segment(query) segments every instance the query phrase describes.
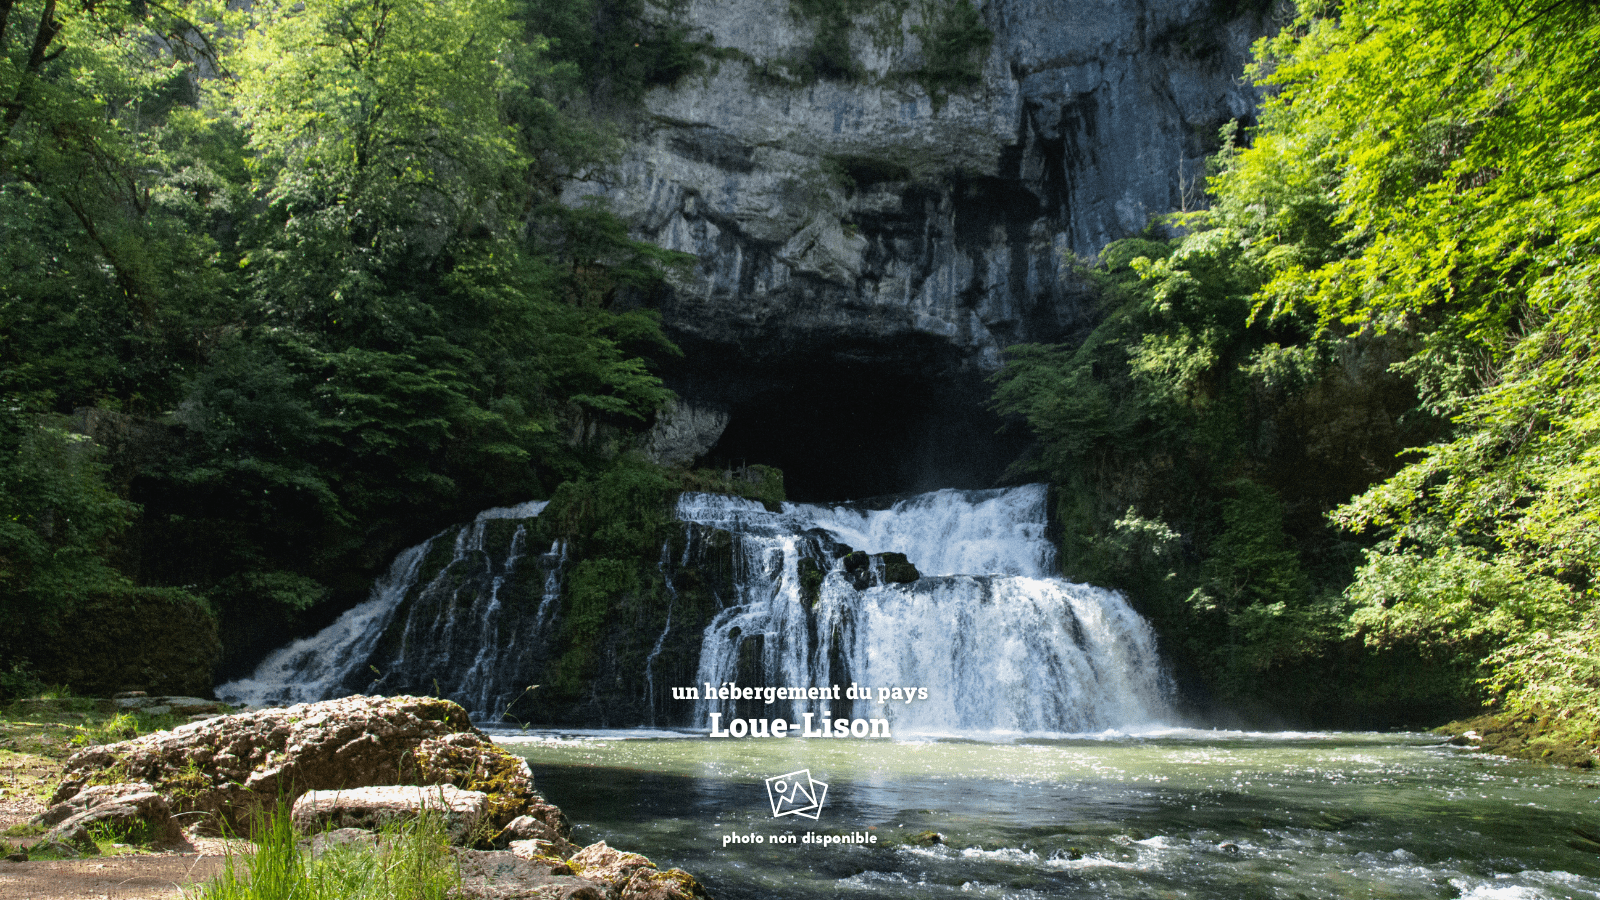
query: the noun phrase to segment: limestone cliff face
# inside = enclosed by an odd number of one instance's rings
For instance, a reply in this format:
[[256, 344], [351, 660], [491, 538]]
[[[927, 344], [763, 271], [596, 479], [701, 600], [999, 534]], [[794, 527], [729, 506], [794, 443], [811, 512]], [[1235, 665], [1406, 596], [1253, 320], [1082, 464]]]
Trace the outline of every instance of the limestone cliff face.
[[[756, 371], [876, 362], [921, 370], [992, 372], [1004, 347], [1023, 340], [1062, 340], [1086, 323], [1085, 291], [1067, 264], [1071, 256], [1092, 257], [1108, 242], [1138, 233], [1154, 216], [1196, 204], [1204, 157], [1227, 121], [1252, 116], [1257, 96], [1240, 78], [1252, 42], [1268, 25], [1260, 13], [1228, 14], [1226, 0], [986, 0], [978, 9], [994, 40], [969, 62], [979, 76], [971, 86], [931, 93], [917, 73], [928, 65], [922, 36], [952, 0], [883, 0], [854, 18], [847, 33], [857, 79], [819, 80], [793, 74], [822, 27], [794, 11], [791, 0], [686, 0], [669, 16], [720, 47], [707, 71], [648, 95], [646, 116], [616, 168], [570, 186], [568, 201], [601, 195], [647, 240], [696, 255], [701, 263], [662, 306], [669, 330], [699, 360]], [[680, 393], [733, 410], [764, 389], [755, 374], [733, 390], [725, 380], [687, 370], [676, 374]]]

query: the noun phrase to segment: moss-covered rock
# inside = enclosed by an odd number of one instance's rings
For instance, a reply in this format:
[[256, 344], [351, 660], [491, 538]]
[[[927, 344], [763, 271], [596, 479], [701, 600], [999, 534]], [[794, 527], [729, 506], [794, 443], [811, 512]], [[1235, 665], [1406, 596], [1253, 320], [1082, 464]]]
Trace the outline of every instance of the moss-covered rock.
[[876, 554], [875, 558], [881, 561], [883, 568], [883, 578], [888, 583], [908, 584], [916, 581], [921, 577], [919, 572], [903, 553], [890, 552]]
[[1544, 712], [1527, 712], [1519, 713], [1493, 712], [1478, 717], [1453, 722], [1435, 729], [1436, 733], [1451, 735], [1451, 743], [1461, 746], [1476, 746], [1484, 751], [1510, 757], [1544, 762], [1573, 768], [1590, 769], [1597, 765], [1596, 751], [1600, 746], [1600, 732], [1585, 732], [1574, 729], [1571, 724]]

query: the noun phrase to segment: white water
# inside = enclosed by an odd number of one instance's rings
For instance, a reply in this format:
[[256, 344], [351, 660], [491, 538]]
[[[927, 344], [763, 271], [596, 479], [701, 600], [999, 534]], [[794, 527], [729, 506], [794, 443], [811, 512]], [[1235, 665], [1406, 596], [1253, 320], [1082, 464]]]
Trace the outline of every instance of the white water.
[[[455, 534], [451, 560], [426, 584], [419, 584], [419, 568], [439, 535], [401, 552], [366, 600], [311, 637], [299, 639], [269, 655], [250, 676], [216, 687], [217, 696], [225, 701], [255, 706], [280, 705], [329, 699], [361, 691], [385, 692], [385, 672], [448, 671], [448, 693], [475, 714], [487, 716], [509, 691], [497, 678], [501, 660], [511, 649], [502, 637], [508, 614], [500, 592], [526, 550], [526, 523], [515, 526], [503, 566], [494, 567], [484, 546], [489, 521], [534, 518], [547, 506], [546, 500], [484, 510]], [[384, 671], [368, 671], [380, 638], [395, 620], [396, 611], [408, 597], [449, 596], [456, 592], [451, 579], [488, 562], [490, 569], [486, 596], [471, 596], [445, 603], [446, 615], [434, 617], [407, 616], [397, 656], [384, 662]], [[552, 566], [538, 613], [538, 625], [543, 627], [560, 583]], [[562, 554], [558, 545], [551, 554]]]
[[215, 687], [215, 694], [225, 702], [255, 706], [284, 705], [321, 700], [338, 694], [340, 684], [366, 662], [400, 602], [414, 584], [419, 568], [432, 543], [431, 539], [399, 553], [387, 573], [376, 582], [367, 600], [346, 612], [335, 622], [312, 637], [298, 639], [268, 656], [250, 676]]
[[[724, 495], [683, 494], [678, 518], [733, 533], [735, 593], [702, 631], [696, 686], [743, 680], [756, 687], [826, 687], [856, 683], [874, 690], [873, 700], [828, 703], [793, 701], [741, 712], [800, 721], [804, 712], [891, 720], [896, 734], [986, 733], [995, 735], [1147, 730], [1173, 721], [1152, 630], [1118, 594], [1053, 577], [1043, 485], [991, 491], [940, 491], [908, 498], [885, 510], [790, 503], [774, 514], [758, 503]], [[479, 719], [495, 720], [535, 682], [557, 646], [564, 547], [557, 544], [541, 557], [542, 572], [518, 570], [528, 553], [525, 521], [484, 546], [494, 521], [538, 516], [543, 501], [486, 510], [455, 532], [450, 561], [421, 584], [423, 560], [441, 535], [401, 553], [368, 598], [321, 632], [272, 653], [251, 676], [217, 688], [224, 700], [255, 705], [306, 702], [358, 692], [426, 692], [454, 698]], [[683, 722], [688, 706], [656, 709], [658, 662], [678, 618], [671, 569], [691, 566], [687, 544], [682, 560], [671, 560], [664, 546], [660, 563], [669, 594], [665, 619], [643, 663], [644, 720]], [[923, 576], [912, 584], [885, 583], [882, 562], [869, 565], [873, 583], [859, 589], [843, 565], [844, 545], [870, 553], [903, 552]], [[877, 703], [878, 688], [926, 688], [926, 700]], [[712, 711], [734, 716], [733, 704], [702, 699], [694, 708], [695, 724], [704, 728]]]
[[[887, 510], [866, 511], [844, 506], [785, 504], [780, 513], [768, 513], [759, 503], [718, 495], [684, 494], [678, 505], [679, 518], [735, 532], [737, 603], [717, 616], [704, 634], [697, 681], [700, 687], [740, 681], [740, 658], [759, 649], [759, 674], [743, 669], [750, 686], [824, 687], [850, 681], [873, 690], [874, 701], [778, 701], [765, 709], [798, 722], [804, 712], [891, 719], [896, 733], [992, 732], [1071, 733], [1154, 728], [1174, 720], [1153, 633], [1120, 594], [1050, 576], [1053, 554], [1046, 534], [1045, 487], [1032, 485], [996, 491], [940, 491], [903, 500]], [[851, 585], [834, 542], [871, 553], [902, 552], [924, 576], [910, 585], [878, 583], [860, 591]], [[814, 606], [807, 602], [799, 569], [806, 557], [825, 571]], [[927, 688], [927, 700], [876, 703], [879, 688]], [[700, 698], [695, 719], [704, 727], [713, 711], [734, 716], [732, 703]]]

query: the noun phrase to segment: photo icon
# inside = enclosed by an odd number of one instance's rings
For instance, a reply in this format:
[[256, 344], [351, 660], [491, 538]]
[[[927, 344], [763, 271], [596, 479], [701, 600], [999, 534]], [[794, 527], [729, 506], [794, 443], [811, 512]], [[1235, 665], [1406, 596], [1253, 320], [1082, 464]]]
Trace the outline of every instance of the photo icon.
[[812, 779], [808, 768], [765, 779], [774, 817], [796, 815], [814, 820], [818, 819], [826, 796], [828, 784]]

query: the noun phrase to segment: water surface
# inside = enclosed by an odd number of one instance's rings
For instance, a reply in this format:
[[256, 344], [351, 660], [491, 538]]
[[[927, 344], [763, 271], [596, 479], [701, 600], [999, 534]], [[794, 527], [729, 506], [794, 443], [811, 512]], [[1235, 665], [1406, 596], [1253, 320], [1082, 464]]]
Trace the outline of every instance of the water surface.
[[[581, 844], [601, 839], [697, 874], [716, 898], [983, 897], [1190, 898], [1600, 898], [1600, 853], [1577, 832], [1600, 833], [1600, 776], [1498, 758], [1444, 745], [1433, 735], [1356, 733], [1259, 733], [1171, 730], [1135, 736], [1112, 733], [1092, 737], [894, 740], [719, 740], [668, 732], [500, 733], [497, 737], [529, 759], [541, 790], [576, 822]], [[802, 769], [830, 787], [817, 821], [772, 815], [764, 779]], [[816, 835], [876, 835], [876, 845], [773, 844], [774, 837]], [[762, 836], [764, 842], [723, 845], [728, 834]], [[929, 830], [942, 836], [939, 844], [917, 844], [916, 836]]]

